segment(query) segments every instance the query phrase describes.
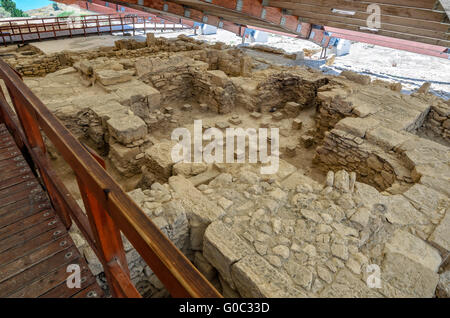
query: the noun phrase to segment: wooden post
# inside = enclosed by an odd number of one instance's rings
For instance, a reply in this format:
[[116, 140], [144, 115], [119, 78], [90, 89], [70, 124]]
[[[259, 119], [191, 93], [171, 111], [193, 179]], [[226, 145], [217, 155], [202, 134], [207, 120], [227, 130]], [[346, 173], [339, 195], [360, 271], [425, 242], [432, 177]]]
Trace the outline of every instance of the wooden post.
[[24, 40], [22, 32], [22, 27], [21, 29], [20, 24], [18, 24], [19, 33], [21, 38], [22, 44], [24, 44]]
[[10, 29], [11, 30], [10, 35], [10, 39], [12, 45], [14, 42], [13, 38], [14, 32], [13, 28], [12, 23], [13, 22], [9, 21]]
[[[94, 237], [97, 243], [99, 252], [101, 255], [105, 264], [115, 261], [117, 261], [124, 272], [129, 278], [129, 271], [123, 244], [120, 232], [107, 212], [87, 185], [77, 175], [77, 179], [79, 187]], [[112, 287], [114, 296], [121, 296], [121, 291], [117, 289], [114, 278], [111, 277], [112, 275], [108, 267], [104, 266], [105, 273], [109, 283]], [[106, 200], [108, 200], [108, 189], [104, 189]]]
[[108, 15], [109, 24], [111, 36], [113, 33], [112, 28], [111, 15]]
[[7, 45], [6, 40], [4, 35], [3, 30], [1, 27], [0, 30], [2, 37], [3, 43], [6, 48]]
[[51, 22], [53, 33], [55, 39], [57, 39], [55, 28], [55, 23], [53, 22]]
[[82, 17], [81, 19], [82, 23], [83, 31], [84, 31], [84, 35], [86, 38], [86, 25], [87, 27], [86, 19]]
[[143, 18], [144, 22], [144, 36], [146, 33], [146, 17]]
[[100, 37], [99, 21], [99, 17], [97, 14], [96, 18], [96, 22], [97, 32]]
[[30, 28], [28, 19], [27, 18], [26, 22], [28, 29], [29, 33], [31, 33], [31, 28]]
[[72, 38], [72, 31], [71, 27], [74, 23], [74, 19], [73, 21], [71, 16], [69, 19], [70, 19], [70, 23], [69, 21], [67, 24], [69, 32], [70, 38]]
[[9, 94], [12, 101], [20, 122], [23, 128], [26, 137], [28, 142], [32, 148], [37, 147], [45, 154], [46, 153], [46, 149], [37, 121], [36, 116], [27, 111], [24, 105], [22, 100], [18, 99], [14, 93], [8, 88]]
[[135, 27], [136, 29], [135, 22], [135, 18], [136, 17], [132, 16], [133, 31], [133, 36], [135, 36]]

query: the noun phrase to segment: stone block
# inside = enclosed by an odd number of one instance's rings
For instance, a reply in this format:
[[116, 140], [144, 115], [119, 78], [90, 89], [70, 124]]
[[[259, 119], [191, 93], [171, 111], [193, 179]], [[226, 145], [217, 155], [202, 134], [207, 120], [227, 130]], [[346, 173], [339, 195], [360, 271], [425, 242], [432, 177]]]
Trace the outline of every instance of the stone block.
[[145, 98], [147, 101], [150, 110], [154, 110], [160, 107], [161, 95], [159, 91], [152, 87], [140, 81], [132, 81], [126, 85], [122, 85], [114, 92], [118, 97], [119, 102], [124, 105], [130, 106], [132, 100], [140, 99]]
[[298, 130], [302, 129], [303, 125], [303, 123], [301, 119], [297, 118], [293, 120], [292, 125], [292, 129], [297, 130]]
[[447, 208], [446, 214], [429, 238], [428, 241], [439, 249], [443, 255], [445, 255], [450, 252], [450, 209]]
[[366, 131], [379, 125], [379, 121], [369, 118], [362, 118], [346, 117], [338, 122], [335, 126], [335, 128], [352, 134], [357, 137], [364, 138], [366, 134]]
[[169, 184], [174, 192], [174, 196], [181, 201], [188, 217], [190, 226], [190, 240], [191, 242], [190, 247], [194, 250], [202, 250], [203, 246], [203, 239], [206, 228], [212, 223], [224, 215], [224, 211], [214, 202], [210, 200], [202, 193], [188, 180], [181, 176], [174, 176], [169, 179]]
[[378, 289], [381, 293], [387, 297], [400, 297], [429, 298], [433, 297], [439, 280], [439, 275], [433, 271], [410, 259], [402, 254], [390, 252], [386, 254], [381, 267], [381, 289]]
[[410, 138], [406, 135], [398, 133], [392, 130], [382, 126], [378, 126], [377, 128], [371, 129], [367, 131], [365, 136], [368, 141], [377, 145], [388, 151], [391, 150], [404, 142]]
[[130, 143], [141, 139], [145, 137], [147, 133], [147, 127], [144, 121], [140, 118], [134, 115], [129, 115], [121, 117], [114, 117], [107, 120], [108, 130], [111, 136], [112, 136], [119, 142], [125, 145]]
[[332, 284], [327, 286], [320, 292], [319, 296], [326, 298], [380, 298], [383, 296], [375, 289], [369, 288], [368, 285], [357, 276], [350, 272], [348, 269], [344, 268], [338, 272]]
[[293, 102], [287, 102], [284, 107], [284, 109], [283, 109], [286, 114], [291, 117], [295, 117], [298, 116], [302, 108], [300, 104]]
[[371, 83], [371, 79], [370, 76], [366, 75], [362, 75], [355, 72], [349, 71], [344, 71], [339, 75], [359, 84], [365, 85], [369, 85]]
[[385, 245], [385, 253], [396, 253], [408, 258], [433, 272], [437, 272], [442, 260], [437, 250], [429, 245], [419, 238], [401, 229], [395, 231], [393, 235]]
[[117, 71], [111, 70], [101, 70], [95, 72], [95, 77], [97, 81], [101, 84], [105, 86], [113, 85], [127, 82], [131, 81], [134, 73], [134, 71], [130, 70]]
[[220, 70], [209, 70], [211, 71], [207, 71], [207, 73], [212, 84], [217, 86], [222, 87], [226, 86], [230, 81], [230, 80], [226, 73]]
[[306, 297], [306, 294], [299, 289], [295, 287], [291, 279], [285, 274], [271, 266], [264, 258], [256, 254], [251, 255], [246, 255], [239, 261], [232, 266], [231, 273], [233, 281], [240, 295], [245, 298], [266, 298], [270, 297], [281, 298], [297, 298]]
[[162, 142], [154, 145], [146, 150], [145, 155], [146, 162], [146, 166], [148, 170], [156, 175], [159, 180], [163, 181], [167, 181], [172, 174], [172, 170], [175, 162], [173, 162], [171, 153], [173, 148], [175, 144], [174, 142]]
[[254, 253], [250, 246], [246, 244], [243, 240], [221, 222], [217, 221], [210, 224], [207, 228], [204, 235], [203, 254], [206, 259], [216, 268], [224, 280], [234, 289], [234, 283], [231, 274], [231, 266], [245, 256]]

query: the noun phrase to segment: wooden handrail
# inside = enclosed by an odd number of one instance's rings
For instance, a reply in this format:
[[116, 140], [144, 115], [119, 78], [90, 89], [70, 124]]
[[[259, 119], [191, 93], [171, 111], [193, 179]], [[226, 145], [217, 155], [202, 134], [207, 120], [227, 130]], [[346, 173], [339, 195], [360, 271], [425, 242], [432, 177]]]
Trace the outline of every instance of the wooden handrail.
[[[126, 32], [124, 25], [133, 24], [133, 33], [135, 36], [136, 30], [147, 30], [146, 16], [128, 17], [124, 17], [121, 15], [94, 15], [92, 16], [82, 16], [76, 21], [76, 17], [58, 18], [60, 17], [51, 18], [38, 18], [0, 21], [0, 33], [3, 45], [7, 45], [7, 38], [9, 38], [11, 43], [18, 41], [23, 42], [33, 40], [24, 36], [37, 34], [39, 40], [41, 40], [41, 33], [47, 34], [53, 32], [53, 38], [66, 36], [68, 35], [55, 32], [68, 31], [71, 38], [74, 33], [71, 31], [82, 30], [85, 36], [90, 32], [86, 32], [86, 29], [96, 29], [96, 33], [99, 35], [107, 32], [112, 33], [114, 27], [121, 27], [119, 31]], [[136, 26], [136, 19], [144, 18], [144, 27]], [[156, 31], [157, 23], [161, 24], [163, 19], [159, 18], [151, 22], [154, 26]], [[20, 36], [20, 40], [13, 40], [13, 36]], [[164, 20], [164, 30], [166, 30], [166, 23]], [[181, 25], [181, 29], [185, 29], [185, 25]], [[176, 25], [173, 21], [174, 29]]]
[[[118, 229], [124, 234], [171, 294], [175, 297], [222, 297], [217, 291], [145, 214], [121, 188], [96, 160], [33, 93], [7, 63], [0, 59], [0, 78], [4, 80], [21, 125], [29, 152], [34, 154], [33, 160], [41, 171], [43, 167], [36, 153], [41, 151], [41, 156], [46, 154], [40, 130], [43, 131], [75, 173], [80, 185], [93, 239], [87, 241], [96, 249], [114, 296], [119, 297], [137, 297], [135, 288], [132, 284], [128, 272], [128, 266], [124, 258], [123, 246]], [[55, 187], [48, 184], [52, 182], [52, 175], [43, 180], [51, 198], [56, 191]], [[69, 208], [68, 213], [73, 218], [73, 211]], [[89, 232], [85, 228], [83, 234]], [[3, 102], [0, 107], [6, 107]]]

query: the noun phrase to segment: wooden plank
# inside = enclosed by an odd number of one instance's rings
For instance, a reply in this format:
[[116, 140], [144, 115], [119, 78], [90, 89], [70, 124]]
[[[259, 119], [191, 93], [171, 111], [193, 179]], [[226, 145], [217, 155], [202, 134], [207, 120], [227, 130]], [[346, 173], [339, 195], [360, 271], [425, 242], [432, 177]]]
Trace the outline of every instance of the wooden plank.
[[6, 207], [16, 203], [16, 202], [24, 200], [28, 200], [30, 204], [36, 201], [42, 201], [40, 200], [47, 196], [46, 195], [43, 191], [41, 187], [35, 187], [36, 191], [32, 193], [31, 194], [31, 189], [25, 189], [15, 193], [7, 197], [3, 197], [0, 201], [0, 207]]
[[17, 175], [17, 176], [4, 179], [3, 178], [0, 182], [0, 190], [10, 187], [19, 183], [27, 181], [27, 182], [34, 179], [34, 175], [30, 172], [19, 172], [21, 171], [20, 169]]
[[19, 149], [11, 151], [7, 150], [9, 148], [4, 148], [2, 152], [0, 149], [0, 161], [3, 161], [13, 159], [17, 157], [22, 157], [21, 153], [17, 150]]
[[15, 177], [22, 174], [29, 173], [31, 172], [31, 169], [27, 166], [15, 166], [5, 171], [0, 171], [0, 179], [4, 180], [10, 178]]
[[47, 220], [55, 216], [55, 212], [52, 210], [46, 210], [36, 213], [32, 214], [32, 215], [19, 220], [13, 223], [11, 223], [5, 226], [0, 226], [0, 240], [15, 233], [23, 231], [29, 228]]
[[[28, 199], [15, 202], [13, 204], [2, 207], [0, 207], [0, 227], [8, 225], [21, 219], [29, 216], [45, 209], [50, 209], [51, 205], [46, 198], [42, 198], [42, 200], [38, 201], [30, 202]], [[7, 222], [12, 220], [12, 222]]]
[[[65, 266], [63, 266], [51, 272], [21, 289], [8, 296], [8, 297], [13, 298], [36, 298], [45, 294], [49, 292], [53, 289], [61, 285], [61, 284], [65, 284], [69, 274]], [[78, 265], [80, 266], [81, 274], [81, 286], [87, 282], [88, 276], [92, 276], [84, 260], [81, 257], [71, 262], [71, 264]]]
[[[382, 15], [381, 20], [381, 30], [393, 31], [406, 34], [422, 36], [444, 40], [448, 40], [449, 36], [446, 33], [450, 25], [448, 25], [444, 31], [429, 30], [421, 28], [421, 24], [420, 21], [415, 20], [415, 27], [387, 23]], [[316, 13], [318, 12], [311, 12], [303, 10], [294, 10], [293, 13], [297, 15], [302, 19], [309, 18], [310, 23], [319, 24], [319, 22], [314, 21], [324, 21], [344, 23], [350, 25], [348, 26], [356, 25], [364, 27], [367, 27], [367, 19], [358, 19], [353, 17]], [[310, 9], [314, 11], [314, 8]]]
[[24, 243], [29, 240], [33, 239], [43, 233], [49, 231], [53, 231], [53, 233], [60, 232], [64, 232], [60, 222], [57, 221], [57, 218], [53, 218], [21, 232], [12, 235], [0, 241], [0, 253], [1, 253], [9, 249]]
[[[46, 245], [43, 241], [40, 241], [40, 246], [29, 243], [18, 248], [14, 249], [2, 254], [7, 254], [15, 258], [15, 260], [0, 267], [0, 282], [6, 280], [15, 275], [16, 275], [62, 251], [66, 250], [73, 245], [73, 241], [69, 239], [67, 233], [66, 235], [55, 240]], [[38, 240], [40, 237], [36, 237], [33, 241]], [[43, 238], [48, 239], [48, 236]], [[21, 253], [27, 253], [22, 255]]]
[[[437, 31], [442, 32], [446, 32], [449, 30], [450, 24], [432, 21], [424, 20], [419, 20], [412, 18], [408, 17], [404, 17], [394, 16], [382, 14], [381, 18], [382, 26], [386, 24], [404, 26]], [[367, 20], [371, 13], [355, 11], [353, 15], [344, 15], [337, 12], [332, 12], [329, 7], [322, 7], [313, 5], [303, 4], [296, 4], [294, 9], [292, 10], [292, 14], [299, 16], [307, 17], [306, 13], [322, 14], [327, 15], [328, 18], [331, 19], [335, 17], [345, 17], [349, 19], [368, 21]], [[283, 2], [277, 2], [273, 5], [283, 7]]]
[[363, 33], [375, 34], [388, 37], [401, 39], [435, 45], [439, 46], [450, 47], [450, 41], [446, 40], [442, 40], [434, 38], [412, 35], [405, 33], [390, 31], [385, 30], [381, 29], [376, 32], [373, 32], [369, 30], [361, 29], [361, 27], [356, 25], [351, 25], [340, 23], [335, 22], [331, 22], [327, 20], [316, 20], [306, 18], [301, 21], [304, 22], [325, 25], [331, 27], [356, 31]]
[[11, 186], [0, 190], [0, 200], [1, 202], [3, 198], [14, 196], [12, 195], [23, 192], [27, 195], [34, 193], [38, 193], [43, 191], [42, 188], [37, 181], [33, 180], [29, 180]]
[[104, 296], [104, 293], [98, 285], [99, 284], [93, 283], [81, 291], [73, 296], [75, 298], [99, 298]]
[[38, 297], [40, 298], [70, 298], [74, 296], [88, 288], [93, 288], [96, 286], [101, 291], [96, 282], [95, 278], [91, 275], [87, 275], [83, 276], [86, 278], [81, 284], [81, 288], [69, 288], [65, 282], [57, 286], [51, 290], [46, 293]]
[[40, 279], [48, 274], [50, 270], [55, 270], [59, 268], [66, 267], [65, 265], [70, 264], [79, 257], [76, 248], [72, 246], [72, 247], [66, 250], [60, 252], [51, 257], [20, 273], [14, 276], [7, 280], [0, 282], [0, 297], [6, 297], [14, 292], [23, 288], [27, 286], [33, 282]]
[[[273, 0], [268, 3], [271, 6], [294, 10], [296, 9], [298, 4], [305, 4], [313, 6], [325, 7], [331, 9], [335, 8], [336, 9], [362, 12], [366, 12], [369, 5], [377, 2], [346, 1], [348, 0], [297, 0], [275, 1]], [[426, 9], [416, 8], [409, 6], [399, 6], [380, 4], [379, 5], [381, 9], [382, 15], [388, 15], [411, 18], [422, 20], [426, 20], [440, 22], [444, 20], [446, 15], [444, 11], [437, 11]]]
[[6, 173], [9, 169], [19, 167], [23, 167], [27, 166], [27, 165], [26, 161], [22, 158], [19, 157], [18, 160], [14, 161], [15, 160], [8, 160], [0, 161], [0, 177], [2, 177], [4, 173]]

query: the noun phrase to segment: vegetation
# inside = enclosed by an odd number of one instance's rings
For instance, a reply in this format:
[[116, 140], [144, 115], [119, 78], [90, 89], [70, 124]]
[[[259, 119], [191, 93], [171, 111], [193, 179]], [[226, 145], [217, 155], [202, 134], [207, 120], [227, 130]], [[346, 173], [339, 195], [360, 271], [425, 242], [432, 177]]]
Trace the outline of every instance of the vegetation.
[[0, 4], [3, 9], [7, 12], [9, 12], [12, 17], [28, 17], [28, 15], [21, 10], [16, 8], [16, 4], [14, 1], [10, 0], [0, 0]]
[[75, 13], [75, 11], [65, 11], [63, 12], [58, 14], [57, 17], [64, 17], [73, 16]]
[[0, 7], [0, 18], [7, 18], [11, 17], [11, 13], [7, 12], [3, 7]]
[[65, 11], [63, 12], [58, 14], [57, 17], [61, 17], [78, 16], [83, 16], [88, 15], [90, 14], [82, 13], [77, 13], [74, 11]]
[[54, 10], [57, 11], [59, 10], [58, 4], [57, 3], [53, 3], [53, 5], [52, 5]]

